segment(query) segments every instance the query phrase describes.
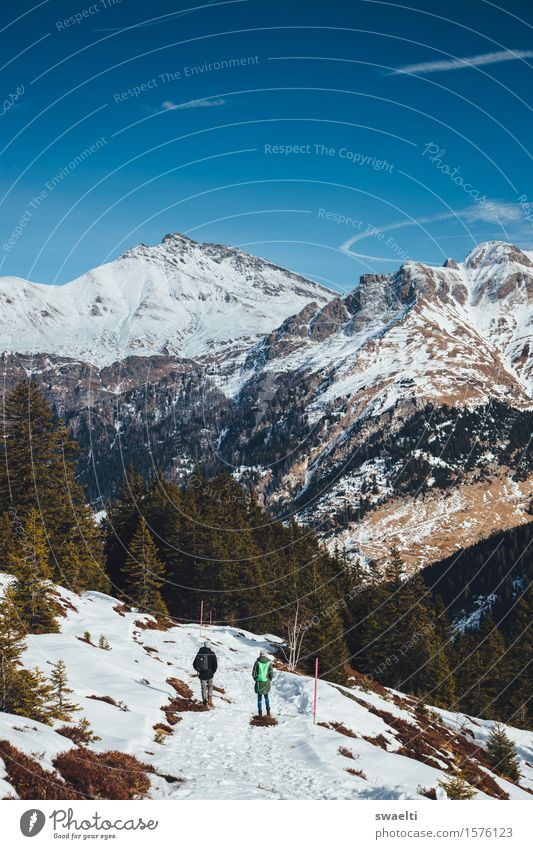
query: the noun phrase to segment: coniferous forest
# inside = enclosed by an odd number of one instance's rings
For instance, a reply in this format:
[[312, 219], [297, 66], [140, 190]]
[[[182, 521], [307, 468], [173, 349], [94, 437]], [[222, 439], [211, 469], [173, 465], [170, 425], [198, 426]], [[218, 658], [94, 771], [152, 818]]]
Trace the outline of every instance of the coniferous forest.
[[178, 621], [198, 621], [202, 601], [205, 619], [259, 633], [279, 634], [286, 641], [279, 658], [290, 667], [309, 672], [318, 656], [322, 676], [339, 684], [361, 675], [410, 694], [420, 701], [532, 729], [531, 684], [533, 593], [507, 581], [506, 563], [522, 550], [531, 526], [519, 530], [489, 558], [483, 545], [462, 554], [463, 583], [459, 591], [489, 593], [496, 577], [505, 589], [496, 606], [488, 606], [471, 628], [454, 631], [452, 617], [458, 610], [454, 592], [461, 576], [442, 568], [409, 577], [398, 551], [392, 548], [386, 562], [363, 567], [339, 548], [328, 552], [313, 531], [293, 520], [275, 522], [258, 504], [255, 497], [227, 473], [208, 479], [196, 470], [182, 486], [156, 474], [148, 483], [131, 467], [124, 476], [118, 497], [107, 506], [107, 515], [99, 526], [76, 476], [81, 453], [36, 386], [23, 381], [5, 398], [3, 456], [0, 465], [0, 540], [3, 571], [13, 576], [0, 608], [0, 709], [37, 717], [64, 715], [65, 701], [52, 693], [59, 688], [69, 693], [60, 669], [48, 680], [40, 671], [22, 672], [19, 661], [26, 634], [55, 632], [60, 627], [61, 605], [53, 590], [56, 583], [77, 592], [97, 590], [115, 595], [124, 605]]

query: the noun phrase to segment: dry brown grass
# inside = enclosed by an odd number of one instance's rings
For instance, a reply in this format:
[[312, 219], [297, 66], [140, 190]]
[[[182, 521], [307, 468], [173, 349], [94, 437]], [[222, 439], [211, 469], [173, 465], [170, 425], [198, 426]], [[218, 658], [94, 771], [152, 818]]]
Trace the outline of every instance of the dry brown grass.
[[169, 677], [171, 678], [166, 679], [166, 683], [173, 687], [177, 694], [182, 697], [188, 699], [192, 699], [193, 695], [192, 689], [184, 682], [179, 679], [174, 677]]
[[429, 799], [433, 800], [437, 800], [436, 788], [433, 787], [429, 788], [418, 786], [417, 791], [420, 795], [424, 796]]
[[381, 734], [373, 736], [362, 736], [365, 741], [386, 751], [388, 750], [388, 740]]
[[153, 725], [153, 729], [156, 731], [161, 731], [167, 734], [173, 734], [173, 730], [170, 726], [163, 723], [157, 723]]
[[417, 721], [416, 725], [394, 716], [388, 712], [369, 707], [370, 712], [380, 717], [395, 731], [395, 735], [402, 745], [396, 753], [411, 758], [438, 769], [443, 769], [439, 761], [446, 763], [448, 771], [453, 771], [455, 762], [464, 763], [465, 777], [472, 786], [494, 798], [507, 799], [508, 795], [485, 770], [492, 771], [485, 751], [465, 736], [453, 732], [444, 725], [434, 720], [431, 715], [418, 711], [416, 715]]
[[359, 770], [352, 768], [349, 767], [344, 770], [352, 775], [366, 780], [368, 778], [367, 777], [363, 770]]
[[347, 758], [354, 759], [354, 755], [353, 755], [352, 751], [345, 747], [341, 746], [338, 749], [338, 754], [339, 754]]
[[261, 716], [255, 715], [250, 720], [250, 725], [258, 727], [273, 727], [278, 725], [278, 721], [274, 717], [268, 716]]
[[352, 738], [356, 738], [357, 734], [343, 724], [344, 723], [335, 722], [318, 722], [317, 725], [321, 727], [325, 728], [329, 730], [333, 730], [346, 736]]
[[378, 682], [366, 675], [356, 670], [349, 666], [345, 669], [348, 682], [359, 687], [365, 692], [373, 692], [383, 697], [388, 697], [389, 695], [388, 690]]
[[135, 620], [134, 625], [143, 630], [166, 631], [173, 627], [175, 623], [167, 616], [161, 616], [154, 619], [150, 619], [146, 621], [140, 620]]
[[57, 772], [46, 770], [35, 760], [18, 750], [7, 741], [3, 739], [0, 743], [0, 756], [4, 762], [7, 780], [14, 788], [19, 797], [26, 800], [71, 800], [82, 799], [83, 795], [77, 792], [63, 781]]
[[66, 782], [76, 791], [94, 798], [103, 799], [131, 800], [144, 798], [150, 789], [150, 781], [149, 774], [154, 772], [153, 768], [139, 761], [133, 756], [117, 751], [98, 753], [85, 749], [72, 749], [59, 755], [54, 759], [53, 764]]
[[112, 706], [119, 707], [118, 703], [116, 701], [113, 697], [107, 696], [90, 695], [86, 697], [86, 698], [103, 702]]
[[[362, 521], [352, 526], [358, 546], [368, 557], [379, 562], [385, 560], [392, 545], [397, 545], [403, 560], [416, 572], [426, 563], [443, 559], [456, 552], [456, 541], [459, 527], [462, 546], [467, 547], [495, 532], [526, 523], [532, 518], [527, 513], [533, 482], [532, 473], [523, 481], [513, 481], [514, 471], [502, 466], [486, 481], [466, 480], [454, 488], [454, 494], [460, 494], [460, 499], [443, 501], [440, 489], [426, 494], [423, 499], [406, 496], [398, 496], [373, 509]], [[464, 526], [465, 515], [469, 519], [468, 527]]]

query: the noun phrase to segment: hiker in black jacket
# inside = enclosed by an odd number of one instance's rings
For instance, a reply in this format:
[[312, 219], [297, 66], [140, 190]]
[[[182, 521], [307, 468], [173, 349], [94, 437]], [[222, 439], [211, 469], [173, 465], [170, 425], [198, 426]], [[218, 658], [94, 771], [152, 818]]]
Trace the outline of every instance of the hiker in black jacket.
[[209, 705], [211, 708], [213, 704], [212, 698], [213, 694], [213, 677], [217, 669], [217, 657], [210, 647], [208, 641], [205, 641], [203, 645], [199, 650], [194, 660], [193, 667], [197, 672], [201, 683], [202, 698], [204, 707]]

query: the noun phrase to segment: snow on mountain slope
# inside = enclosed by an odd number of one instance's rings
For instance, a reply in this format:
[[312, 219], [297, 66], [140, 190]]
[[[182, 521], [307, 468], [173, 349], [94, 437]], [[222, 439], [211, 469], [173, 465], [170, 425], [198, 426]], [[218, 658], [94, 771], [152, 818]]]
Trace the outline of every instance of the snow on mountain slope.
[[[96, 751], [115, 749], [134, 755], [156, 768], [157, 773], [179, 779], [169, 783], [157, 775], [152, 776], [151, 798], [218, 799], [425, 799], [420, 790], [434, 788], [439, 799], [445, 795], [436, 782], [444, 777], [451, 753], [457, 745], [475, 764], [479, 755], [471, 743], [483, 747], [492, 723], [441, 711], [426, 719], [416, 714], [414, 700], [380, 687], [378, 693], [355, 682], [349, 689], [320, 681], [318, 718], [321, 725], [313, 725], [313, 679], [277, 669], [271, 695], [273, 713], [280, 723], [274, 728], [259, 728], [248, 725], [255, 706], [251, 669], [260, 649], [272, 650], [279, 641], [273, 636], [259, 636], [230, 627], [209, 627], [208, 636], [219, 660], [213, 711], [183, 712], [164, 745], [154, 742], [154, 724], [167, 721], [161, 708], [176, 694], [168, 679], [179, 678], [199, 696], [199, 682], [192, 675], [192, 661], [202, 639], [197, 625], [181, 625], [162, 632], [141, 626], [153, 620], [143, 614], [117, 610], [117, 600], [91, 591], [80, 597], [60, 588], [60, 595], [71, 604], [58, 634], [29, 636], [23, 662], [30, 667], [38, 665], [46, 672], [60, 657], [66, 661], [73, 697], [102, 739], [90, 745]], [[51, 727], [19, 717], [0, 713], [0, 740], [6, 740], [50, 769], [53, 757], [74, 745]], [[523, 773], [522, 788], [533, 788], [533, 733], [510, 728], [508, 732], [518, 746]], [[517, 799], [532, 798], [526, 790], [490, 773], [482, 764], [479, 771], [490, 778], [485, 789]], [[412, 743], [413, 728], [420, 740], [440, 741], [420, 760]], [[88, 630], [96, 643], [103, 633], [112, 647], [108, 652], [78, 639]], [[0, 762], [0, 794], [14, 794]], [[111, 696], [122, 708], [88, 697]], [[480, 789], [476, 798], [486, 799], [488, 794]]]
[[218, 358], [237, 353], [277, 326], [288, 316], [311, 301], [323, 306], [333, 295], [328, 290], [304, 278], [236, 249], [219, 245], [201, 244], [178, 234], [171, 234], [158, 246], [139, 245], [112, 262], [96, 268], [79, 278], [61, 286], [31, 283], [17, 278], [0, 278], [0, 345], [3, 351], [56, 354], [103, 366], [133, 355], [167, 354], [193, 359], [208, 356]]
[[533, 264], [528, 256], [510, 244], [493, 242], [482, 244], [469, 254], [464, 263], [458, 264], [450, 260], [441, 269], [407, 261], [395, 275], [364, 275], [355, 291], [343, 299], [338, 298], [315, 310], [309, 305], [255, 347], [229, 386], [229, 392], [237, 392], [260, 371], [279, 373], [328, 374], [328, 381], [321, 380], [311, 406], [311, 416], [316, 419], [328, 404], [342, 397], [351, 397], [358, 403], [358, 414], [379, 414], [407, 395], [449, 404], [450, 400], [475, 406], [495, 397], [522, 407], [533, 405], [533, 352], [529, 348], [533, 327]]
[[[363, 275], [356, 290], [319, 308], [309, 305], [252, 348], [240, 368], [218, 382], [221, 390], [235, 397], [243, 409], [258, 411], [254, 424], [249, 417], [241, 431], [231, 427], [221, 440], [221, 449], [229, 459], [238, 453], [238, 465], [261, 465], [268, 471], [259, 484], [266, 504], [281, 516], [295, 505], [301, 518], [367, 555], [385, 551], [396, 541], [408, 561], [422, 566], [428, 558], [446, 556], [467, 540], [474, 543], [489, 529], [502, 529], [527, 520], [533, 480], [533, 463], [528, 442], [533, 406], [533, 353], [529, 348], [533, 323], [533, 264], [529, 256], [510, 244], [491, 242], [480, 245], [460, 264], [448, 259], [440, 269], [408, 261], [393, 275]], [[437, 544], [431, 515], [424, 524], [419, 517], [425, 510], [418, 497], [432, 491], [432, 503], [455, 490], [457, 508], [450, 499], [439, 505], [443, 531]], [[490, 477], [503, 494], [495, 511], [491, 506]], [[515, 512], [504, 505], [507, 496], [517, 496]], [[447, 441], [438, 437], [448, 418]], [[468, 414], [468, 421], [458, 422], [460, 410]], [[378, 504], [383, 504], [380, 518], [373, 517]], [[479, 503], [472, 503], [471, 495], [481, 498]], [[358, 525], [366, 512], [365, 527]], [[246, 455], [246, 444], [255, 448]]]

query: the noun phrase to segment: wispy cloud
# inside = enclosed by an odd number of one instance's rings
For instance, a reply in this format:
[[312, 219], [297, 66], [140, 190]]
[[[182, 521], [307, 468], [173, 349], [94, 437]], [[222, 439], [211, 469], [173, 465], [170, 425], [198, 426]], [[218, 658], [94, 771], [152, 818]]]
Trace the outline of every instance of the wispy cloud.
[[211, 99], [199, 99], [177, 104], [170, 100], [166, 100], [160, 105], [167, 110], [185, 109], [198, 108], [210, 108], [224, 105], [227, 101], [223, 98], [213, 98]]
[[466, 209], [459, 213], [459, 217], [467, 221], [480, 221], [505, 225], [521, 221], [523, 217], [523, 213], [519, 205], [514, 203], [492, 201], [487, 204], [480, 204]]
[[475, 56], [441, 60], [403, 66], [392, 71], [389, 75], [406, 74], [432, 73], [476, 67], [521, 59], [533, 58], [533, 50], [502, 50], [489, 53], [475, 55]]
[[487, 204], [477, 204], [460, 210], [444, 212], [412, 219], [405, 218], [355, 235], [344, 242], [339, 248], [343, 253], [356, 258], [386, 262], [397, 262], [397, 257], [392, 258], [371, 256], [354, 251], [353, 246], [360, 241], [374, 237], [379, 239], [380, 235], [405, 228], [416, 227], [454, 219], [470, 224], [477, 222], [487, 222], [497, 224], [501, 226], [520, 224], [523, 219], [523, 212], [518, 204], [514, 203], [492, 201]]

